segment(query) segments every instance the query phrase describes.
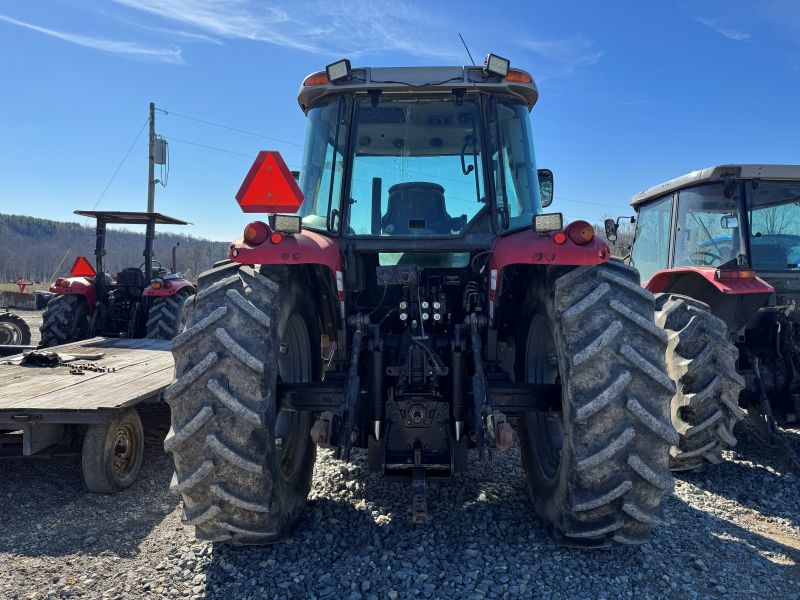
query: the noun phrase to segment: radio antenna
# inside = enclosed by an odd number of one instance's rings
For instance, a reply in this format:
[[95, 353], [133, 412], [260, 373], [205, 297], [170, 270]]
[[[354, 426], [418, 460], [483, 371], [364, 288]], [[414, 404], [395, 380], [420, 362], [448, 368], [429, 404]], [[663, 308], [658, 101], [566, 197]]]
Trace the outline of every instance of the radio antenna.
[[458, 34], [473, 66], [475, 66], [475, 62], [465, 41], [463, 37], [459, 32]]

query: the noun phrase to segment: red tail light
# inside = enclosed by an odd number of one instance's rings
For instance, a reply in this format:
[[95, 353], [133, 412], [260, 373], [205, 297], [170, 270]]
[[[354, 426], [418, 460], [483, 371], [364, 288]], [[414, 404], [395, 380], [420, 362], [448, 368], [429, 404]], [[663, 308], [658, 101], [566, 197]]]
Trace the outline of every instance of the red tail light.
[[722, 279], [754, 279], [757, 275], [755, 271], [751, 269], [717, 269], [715, 273], [715, 278], [719, 280]]
[[280, 232], [273, 232], [270, 237], [271, 242], [274, 244], [279, 244], [283, 241], [284, 237], [284, 234]]
[[594, 237], [594, 229], [587, 221], [579, 220], [572, 223], [567, 227], [566, 232], [570, 239], [577, 245], [585, 245], [592, 241]]
[[563, 245], [566, 241], [567, 237], [566, 233], [562, 231], [557, 231], [553, 236], [553, 240], [556, 244], [561, 245]]
[[266, 241], [270, 235], [271, 231], [266, 223], [259, 221], [255, 221], [250, 223], [245, 227], [243, 237], [246, 242], [251, 245], [259, 245]]

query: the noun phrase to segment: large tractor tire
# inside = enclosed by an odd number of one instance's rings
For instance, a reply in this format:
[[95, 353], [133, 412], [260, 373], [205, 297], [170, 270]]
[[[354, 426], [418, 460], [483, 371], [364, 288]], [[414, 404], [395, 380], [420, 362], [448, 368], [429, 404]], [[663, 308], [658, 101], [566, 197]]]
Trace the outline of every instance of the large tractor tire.
[[87, 337], [90, 325], [90, 318], [87, 301], [84, 296], [72, 294], [57, 295], [49, 301], [43, 316], [43, 323], [40, 328], [41, 336], [40, 347], [49, 347], [81, 340]]
[[596, 547], [647, 542], [652, 527], [662, 522], [662, 496], [675, 485], [668, 466], [670, 447], [678, 442], [678, 435], [669, 421], [670, 400], [676, 389], [667, 372], [664, 357], [668, 335], [654, 324], [653, 295], [640, 287], [638, 271], [616, 260], [602, 265], [549, 270], [547, 284], [532, 294], [528, 305], [532, 312], [525, 344], [518, 344], [518, 376], [529, 383], [561, 383], [563, 405], [560, 413], [529, 413], [519, 427], [522, 460], [534, 508], [555, 540], [563, 546]]
[[0, 345], [26, 345], [30, 344], [31, 338], [31, 331], [29, 326], [25, 320], [18, 315], [8, 312], [2, 312], [0, 315]]
[[152, 339], [172, 340], [179, 333], [181, 325], [181, 317], [185, 303], [192, 295], [191, 289], [183, 288], [171, 296], [159, 297], [154, 301], [149, 311], [146, 327], [146, 337]]
[[746, 382], [736, 369], [738, 350], [728, 339], [725, 322], [711, 314], [708, 305], [688, 297], [670, 294], [658, 294], [656, 298], [656, 322], [669, 336], [666, 358], [668, 370], [677, 387], [671, 406], [672, 423], [680, 435], [679, 443], [672, 448], [670, 466], [675, 471], [693, 470], [708, 463], [717, 464], [722, 461], [721, 451], [737, 444], [733, 433], [734, 425], [745, 415], [738, 405], [738, 397]]
[[200, 276], [197, 294], [185, 310], [189, 317], [184, 330], [172, 340], [177, 377], [164, 395], [171, 408], [171, 429], [163, 446], [174, 455], [175, 471], [172, 488], [183, 495], [183, 523], [195, 526], [197, 538], [239, 544], [260, 544], [278, 541], [287, 533], [306, 505], [317, 450], [310, 437], [310, 414], [277, 410], [276, 401], [276, 381], [297, 382], [317, 380], [321, 371], [318, 327], [312, 296], [288, 267], [263, 267], [259, 269], [234, 263], [221, 265]]

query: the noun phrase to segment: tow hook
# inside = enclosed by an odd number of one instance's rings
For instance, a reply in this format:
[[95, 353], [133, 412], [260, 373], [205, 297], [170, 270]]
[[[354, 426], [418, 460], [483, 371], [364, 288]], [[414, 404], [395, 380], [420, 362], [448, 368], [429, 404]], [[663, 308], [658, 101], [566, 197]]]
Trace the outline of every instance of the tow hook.
[[326, 448], [331, 448], [331, 434], [334, 415], [329, 411], [324, 411], [315, 422], [310, 431], [311, 438], [319, 447]]

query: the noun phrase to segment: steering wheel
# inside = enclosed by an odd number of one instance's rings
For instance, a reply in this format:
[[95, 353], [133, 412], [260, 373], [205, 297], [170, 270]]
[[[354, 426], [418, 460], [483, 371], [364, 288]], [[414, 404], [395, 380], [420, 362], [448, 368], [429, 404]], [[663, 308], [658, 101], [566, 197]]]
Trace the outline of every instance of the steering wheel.
[[[163, 268], [162, 264], [158, 261], [156, 260], [152, 260], [151, 262], [158, 265], [157, 269], [163, 269]], [[139, 266], [140, 271], [145, 266], [146, 262], [142, 262]]]
[[693, 263], [696, 262], [700, 263], [704, 266], [709, 266], [713, 265], [715, 261], [722, 262], [725, 260], [722, 257], [712, 252], [704, 251], [695, 251], [690, 255], [690, 259]]

